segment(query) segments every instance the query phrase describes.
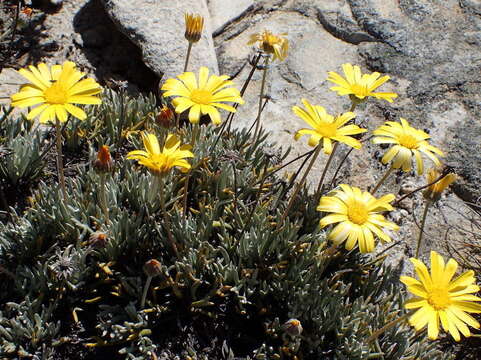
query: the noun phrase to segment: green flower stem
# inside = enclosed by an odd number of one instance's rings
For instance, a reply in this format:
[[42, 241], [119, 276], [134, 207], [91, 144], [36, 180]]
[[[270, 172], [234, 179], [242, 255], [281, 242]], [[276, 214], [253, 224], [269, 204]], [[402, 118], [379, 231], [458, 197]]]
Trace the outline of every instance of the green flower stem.
[[378, 182], [374, 187], [371, 192], [372, 195], [374, 195], [379, 188], [389, 176], [393, 171], [394, 169], [395, 168], [391, 166], [388, 170]]
[[166, 212], [165, 197], [165, 187], [164, 178], [161, 176], [157, 176], [158, 180], [160, 197], [160, 202], [162, 213], [164, 219], [164, 223], [167, 234], [167, 237], [172, 249], [172, 250], [177, 258], [179, 258], [179, 255], [178, 250], [171, 231], [171, 226], [170, 217], [167, 211]]
[[322, 147], [322, 143], [319, 143], [313, 156], [303, 176], [295, 189], [287, 206], [280, 220], [277, 225], [276, 230], [279, 229], [282, 224], [287, 216], [290, 210], [293, 205], [298, 193], [304, 184], [304, 183], [318, 156]]
[[430, 206], [432, 203], [431, 201], [427, 201], [424, 209], [421, 222], [420, 231], [417, 242], [416, 252], [415, 253], [415, 257], [418, 258], [422, 240], [423, 236], [425, 223]]
[[333, 147], [332, 151], [327, 161], [320, 179], [316, 192], [316, 197], [319, 197], [321, 193], [325, 177], [327, 173], [327, 171], [334, 157], [334, 155], [338, 147], [339, 144], [340, 143], [336, 142]]
[[143, 309], [145, 305], [146, 298], [147, 296], [148, 290], [150, 286], [152, 278], [152, 276], [148, 276], [146, 282], [144, 286], [143, 293], [142, 297], [141, 302], [140, 308]]
[[182, 71], [186, 72], [188, 67], [191, 51], [193, 43], [189, 41], [189, 43], [186, 56], [184, 67], [184, 70]]
[[254, 140], [257, 141], [259, 134], [261, 118], [263, 100], [265, 91], [265, 87], [270, 57], [266, 56], [264, 61], [264, 65], [263, 74], [260, 93], [259, 100], [258, 115], [257, 115], [255, 128], [254, 135]]
[[[190, 176], [191, 172], [189, 171], [190, 172], [186, 174], [184, 185], [183, 202], [183, 216], [185, 217], [187, 213], [187, 207], [188, 189], [190, 178]], [[200, 127], [199, 123], [198, 123], [193, 124], [191, 143], [191, 145], [193, 148], [196, 142], [196, 141], [199, 136], [200, 132]]]
[[413, 312], [412, 311], [392, 321], [385, 325], [380, 329], [379, 329], [372, 334], [367, 340], [368, 344], [374, 341], [375, 340], [386, 331], [392, 328], [396, 325], [405, 320], [410, 316], [411, 316]]
[[105, 225], [108, 225], [109, 221], [109, 213], [107, 204], [106, 191], [106, 174], [101, 173], [103, 174], [100, 174], [100, 204], [104, 215], [104, 219]]
[[57, 118], [56, 121], [55, 125], [56, 131], [56, 139], [57, 155], [56, 159], [58, 176], [59, 178], [61, 190], [63, 195], [63, 199], [66, 200], [67, 196], [64, 173], [62, 156], [62, 136], [61, 131], [60, 122]]

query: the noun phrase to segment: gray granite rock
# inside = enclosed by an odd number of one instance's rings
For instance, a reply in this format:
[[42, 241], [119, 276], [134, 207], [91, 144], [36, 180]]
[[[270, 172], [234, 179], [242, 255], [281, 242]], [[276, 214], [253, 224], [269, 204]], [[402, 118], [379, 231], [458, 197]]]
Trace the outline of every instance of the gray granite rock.
[[216, 73], [218, 69], [212, 38], [212, 28], [209, 14], [205, 0], [162, 1], [154, 0], [102, 0], [107, 12], [119, 29], [124, 34], [141, 49], [144, 63], [157, 74], [162, 75], [166, 78], [176, 76], [182, 72], [188, 43], [184, 38], [185, 26], [184, 13], [188, 12], [201, 14], [204, 18], [204, 29], [201, 40], [194, 45], [188, 70], [196, 70], [201, 66], [206, 66]]
[[254, 8], [255, 0], [208, 0], [208, 5], [212, 22], [212, 27], [214, 35], [221, 32], [226, 26], [245, 14], [249, 11]]

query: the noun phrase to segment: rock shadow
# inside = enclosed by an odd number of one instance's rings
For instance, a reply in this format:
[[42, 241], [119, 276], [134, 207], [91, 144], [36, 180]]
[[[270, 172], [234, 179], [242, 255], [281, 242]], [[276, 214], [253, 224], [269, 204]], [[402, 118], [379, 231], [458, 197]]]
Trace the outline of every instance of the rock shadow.
[[110, 18], [99, 0], [91, 0], [82, 7], [74, 17], [74, 29], [81, 37], [81, 43], [77, 45], [94, 68], [94, 71], [99, 81], [108, 84], [114, 81], [128, 81], [130, 85], [135, 85], [139, 91], [146, 92], [157, 92], [159, 77], [143, 63], [142, 58], [141, 50], [135, 45], [123, 34], [118, 29]]

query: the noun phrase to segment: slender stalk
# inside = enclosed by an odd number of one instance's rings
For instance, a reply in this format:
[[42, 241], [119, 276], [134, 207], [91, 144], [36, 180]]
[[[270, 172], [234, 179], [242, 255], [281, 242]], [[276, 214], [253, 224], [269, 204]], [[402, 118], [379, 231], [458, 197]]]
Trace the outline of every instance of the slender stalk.
[[371, 193], [373, 196], [375, 193], [384, 182], [389, 176], [393, 171], [395, 169], [391, 166], [388, 170], [378, 182], [372, 190]]
[[325, 177], [327, 173], [327, 171], [334, 157], [334, 155], [340, 143], [336, 142], [333, 147], [332, 151], [327, 161], [320, 179], [316, 192], [316, 196], [317, 198], [320, 194], [321, 193]]
[[160, 198], [160, 203], [163, 216], [168, 240], [175, 255], [178, 259], [179, 255], [178, 250], [171, 231], [171, 226], [170, 217], [167, 211], [166, 212], [165, 197], [165, 189], [164, 179], [162, 176], [158, 176], [158, 181], [160, 189], [159, 188]]
[[416, 250], [415, 257], [418, 258], [422, 240], [423, 236], [425, 223], [430, 206], [432, 203], [431, 201], [427, 201], [423, 212], [421, 223], [419, 236], [418, 237]]
[[256, 120], [256, 124], [254, 133], [254, 137], [255, 141], [256, 141], [259, 135], [260, 125], [261, 120], [262, 106], [264, 95], [268, 69], [269, 61], [270, 57], [266, 56], [264, 61], [264, 65], [263, 74], [260, 93], [259, 100], [258, 114]]
[[100, 202], [102, 210], [104, 215], [104, 219], [105, 225], [108, 225], [109, 221], [109, 213], [107, 204], [106, 191], [106, 174], [100, 174]]
[[146, 282], [144, 286], [143, 293], [141, 301], [141, 306], [140, 304], [141, 309], [143, 309], [145, 305], [146, 298], [147, 296], [148, 290], [150, 286], [152, 278], [152, 276], [148, 276]]
[[[184, 185], [183, 202], [183, 215], [185, 219], [185, 217], [187, 213], [187, 207], [188, 189], [190, 178], [190, 176], [191, 172], [190, 172], [186, 174]], [[193, 125], [191, 141], [191, 145], [193, 148], [196, 142], [196, 141], [199, 136], [200, 132], [200, 127], [199, 123], [197, 123], [193, 124]]]
[[189, 41], [189, 43], [186, 56], [184, 67], [184, 70], [182, 71], [186, 72], [188, 67], [191, 51], [193, 43]]
[[375, 340], [386, 331], [390, 329], [399, 323], [405, 320], [410, 316], [411, 316], [412, 312], [409, 313], [404, 315], [390, 322], [384, 326], [373, 333], [367, 340], [368, 344]]
[[57, 155], [56, 160], [57, 166], [57, 170], [60, 184], [62, 193], [63, 195], [63, 199], [66, 200], [67, 196], [64, 173], [62, 156], [62, 135], [61, 131], [60, 122], [57, 118], [56, 120], [55, 126], [56, 128], [56, 139]]
[[281, 218], [276, 227], [276, 230], [280, 228], [281, 224], [283, 223], [289, 212], [294, 203], [294, 202], [308, 175], [319, 154], [322, 147], [322, 146], [321, 142], [317, 147], [315, 152], [303, 176], [295, 189], [287, 206]]

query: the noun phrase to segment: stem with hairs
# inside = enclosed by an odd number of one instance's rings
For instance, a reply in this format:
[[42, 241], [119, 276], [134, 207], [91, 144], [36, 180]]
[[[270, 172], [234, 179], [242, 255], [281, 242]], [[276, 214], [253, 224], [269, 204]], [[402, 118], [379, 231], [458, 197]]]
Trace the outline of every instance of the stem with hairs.
[[157, 178], [159, 187], [160, 199], [160, 203], [164, 221], [165, 228], [167, 233], [167, 237], [173, 251], [176, 257], [179, 258], [179, 255], [177, 247], [171, 231], [171, 226], [170, 217], [166, 209], [165, 200], [165, 186], [164, 179], [160, 174]]
[[432, 203], [431, 201], [427, 201], [424, 209], [421, 222], [420, 231], [417, 242], [416, 252], [415, 253], [415, 257], [418, 258], [421, 246], [421, 244], [423, 236], [425, 223], [430, 206]]
[[191, 51], [193, 43], [189, 41], [189, 43], [186, 56], [184, 67], [184, 70], [182, 71], [186, 72], [188, 67]]
[[61, 131], [60, 122], [57, 118], [55, 123], [56, 133], [56, 139], [57, 155], [56, 159], [58, 176], [63, 197], [64, 201], [65, 200], [67, 199], [67, 195], [65, 181], [64, 171], [63, 167], [62, 142], [62, 135]]
[[394, 168], [392, 165], [388, 170], [378, 182], [374, 187], [371, 192], [372, 195], [374, 195], [379, 188], [389, 176], [392, 172], [393, 172]]
[[265, 91], [265, 87], [270, 57], [266, 56], [264, 61], [264, 65], [263, 74], [260, 93], [259, 101], [258, 114], [256, 120], [256, 124], [254, 133], [254, 137], [255, 141], [256, 141], [259, 135], [260, 126], [262, 109], [262, 105]]

